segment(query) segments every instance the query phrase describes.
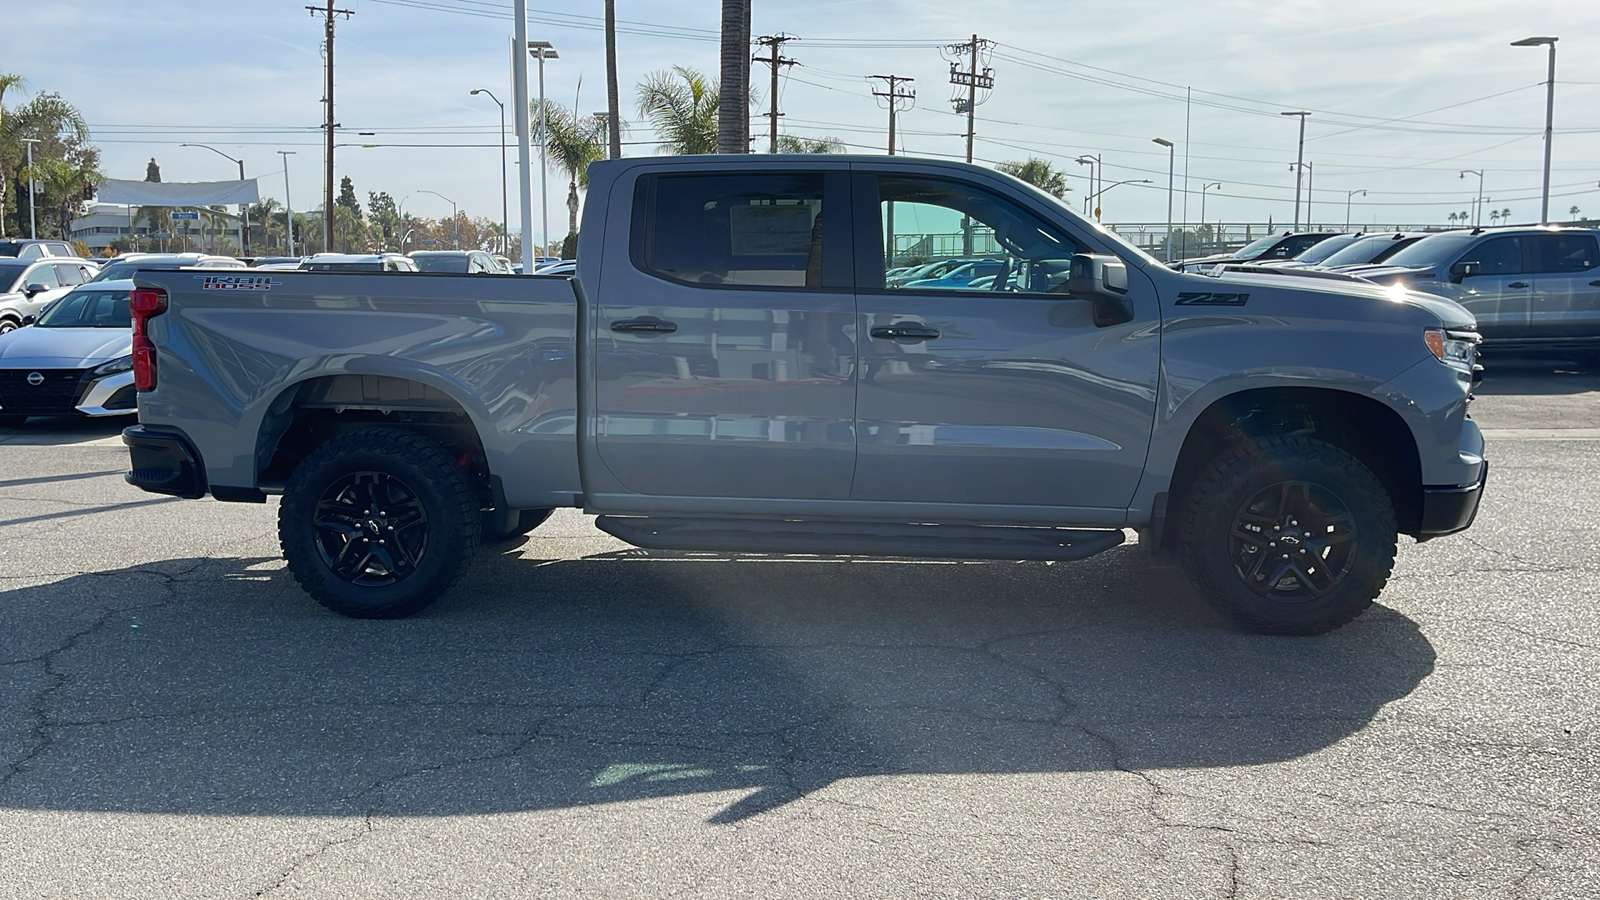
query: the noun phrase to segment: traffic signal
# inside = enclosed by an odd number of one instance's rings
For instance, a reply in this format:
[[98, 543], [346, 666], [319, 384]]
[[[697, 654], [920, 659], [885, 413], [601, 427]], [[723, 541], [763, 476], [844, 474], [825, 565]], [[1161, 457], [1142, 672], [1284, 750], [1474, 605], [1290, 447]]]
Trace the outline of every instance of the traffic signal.
[[382, 234], [385, 239], [388, 239], [392, 237], [392, 227], [386, 223], [382, 227]]

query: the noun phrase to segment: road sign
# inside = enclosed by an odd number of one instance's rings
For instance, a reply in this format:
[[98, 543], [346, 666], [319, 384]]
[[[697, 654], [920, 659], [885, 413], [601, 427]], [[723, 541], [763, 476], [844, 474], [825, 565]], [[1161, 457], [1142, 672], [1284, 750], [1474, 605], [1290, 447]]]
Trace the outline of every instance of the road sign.
[[196, 211], [175, 211], [171, 213], [172, 220], [199, 220], [199, 213]]
[[173, 233], [163, 232], [153, 233], [147, 236], [153, 239], [164, 240], [168, 240], [173, 237]]

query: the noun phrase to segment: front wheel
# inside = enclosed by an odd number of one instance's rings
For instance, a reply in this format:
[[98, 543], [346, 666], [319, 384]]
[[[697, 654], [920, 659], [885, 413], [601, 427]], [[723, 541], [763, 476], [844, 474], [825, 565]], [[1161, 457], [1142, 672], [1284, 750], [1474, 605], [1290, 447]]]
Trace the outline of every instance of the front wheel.
[[1225, 452], [1205, 467], [1187, 496], [1181, 521], [1184, 564], [1207, 600], [1245, 629], [1264, 634], [1305, 635], [1325, 633], [1346, 624], [1368, 608], [1384, 587], [1395, 560], [1397, 534], [1395, 514], [1388, 493], [1370, 470], [1347, 452], [1318, 440], [1301, 437], [1268, 438]]
[[292, 575], [313, 598], [332, 611], [356, 618], [397, 618], [411, 615], [433, 603], [464, 571], [478, 543], [478, 506], [464, 472], [440, 445], [414, 434], [391, 430], [370, 430], [343, 435], [325, 442], [297, 466], [286, 485], [279, 513], [280, 543]]

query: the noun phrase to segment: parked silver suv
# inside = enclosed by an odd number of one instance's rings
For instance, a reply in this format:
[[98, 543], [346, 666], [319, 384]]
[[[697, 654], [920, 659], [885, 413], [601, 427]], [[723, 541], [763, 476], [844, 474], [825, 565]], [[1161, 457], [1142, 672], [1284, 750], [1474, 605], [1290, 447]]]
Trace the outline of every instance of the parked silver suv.
[[1391, 256], [1383, 265], [1348, 271], [1382, 284], [1396, 284], [1454, 299], [1475, 315], [1488, 353], [1497, 358], [1512, 356], [1573, 360], [1600, 366], [1600, 230], [1550, 227], [1512, 227], [1443, 232], [1423, 239]]

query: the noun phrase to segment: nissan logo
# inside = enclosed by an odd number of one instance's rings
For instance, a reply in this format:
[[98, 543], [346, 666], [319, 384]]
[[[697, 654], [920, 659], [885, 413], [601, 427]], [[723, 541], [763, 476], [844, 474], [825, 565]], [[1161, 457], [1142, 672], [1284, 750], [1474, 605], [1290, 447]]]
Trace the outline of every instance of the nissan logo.
[[34, 386], [38, 386], [44, 383], [45, 379], [42, 373], [36, 371], [28, 374], [26, 378], [29, 385]]

